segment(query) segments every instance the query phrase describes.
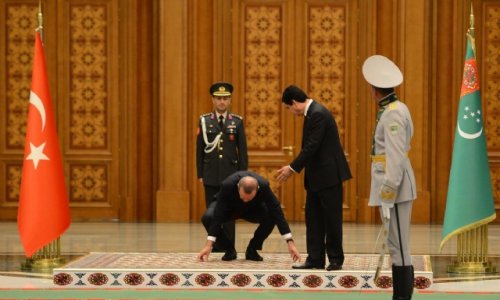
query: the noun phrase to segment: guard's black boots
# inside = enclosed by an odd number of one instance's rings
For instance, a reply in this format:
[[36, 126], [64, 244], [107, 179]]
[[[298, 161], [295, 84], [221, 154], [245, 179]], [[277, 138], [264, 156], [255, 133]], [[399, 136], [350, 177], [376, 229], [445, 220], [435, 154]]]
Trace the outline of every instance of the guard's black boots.
[[393, 290], [393, 300], [409, 300], [412, 298], [414, 283], [414, 270], [412, 265], [406, 266], [397, 266], [393, 265], [392, 268]]

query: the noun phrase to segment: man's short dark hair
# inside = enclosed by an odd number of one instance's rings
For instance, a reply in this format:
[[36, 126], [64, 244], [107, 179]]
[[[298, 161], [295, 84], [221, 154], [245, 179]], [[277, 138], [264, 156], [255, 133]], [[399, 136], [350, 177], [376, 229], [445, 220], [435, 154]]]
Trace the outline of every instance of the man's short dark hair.
[[306, 93], [301, 89], [298, 87], [294, 85], [289, 85], [284, 91], [282, 97], [282, 102], [287, 105], [292, 105], [293, 103], [292, 101], [294, 100], [301, 103], [305, 102], [308, 97]]

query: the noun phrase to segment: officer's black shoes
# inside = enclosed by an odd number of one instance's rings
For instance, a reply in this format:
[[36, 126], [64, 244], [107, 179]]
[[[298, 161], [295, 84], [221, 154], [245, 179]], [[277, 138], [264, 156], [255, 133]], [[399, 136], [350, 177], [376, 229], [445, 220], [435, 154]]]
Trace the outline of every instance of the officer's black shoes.
[[259, 261], [263, 261], [263, 257], [259, 255], [257, 251], [253, 248], [247, 248], [245, 256], [246, 256], [246, 260]]
[[229, 249], [231, 250], [227, 250], [224, 255], [223, 255], [221, 259], [224, 261], [229, 261], [237, 259], [237, 253], [235, 249]]
[[414, 285], [414, 270], [412, 265], [404, 266], [398, 266], [392, 265], [393, 289], [393, 300], [410, 300], [412, 297]]
[[327, 271], [335, 271], [340, 270], [342, 269], [342, 265], [334, 262], [330, 263], [326, 268]]

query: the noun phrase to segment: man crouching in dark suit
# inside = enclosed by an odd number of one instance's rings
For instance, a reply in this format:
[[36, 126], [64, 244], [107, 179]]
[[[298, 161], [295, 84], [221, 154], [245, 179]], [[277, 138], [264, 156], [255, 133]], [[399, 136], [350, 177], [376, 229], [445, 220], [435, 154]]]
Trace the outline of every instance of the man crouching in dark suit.
[[304, 185], [307, 192], [305, 208], [306, 242], [308, 256], [304, 264], [292, 266], [296, 269], [325, 269], [325, 252], [329, 260], [328, 271], [341, 269], [344, 261], [344, 255], [342, 243], [342, 212], [343, 192], [342, 183], [352, 177], [345, 155], [340, 142], [339, 134], [336, 122], [329, 110], [319, 103], [309, 98], [304, 91], [293, 85], [285, 89], [282, 96], [282, 101], [286, 108], [298, 116], [304, 116], [304, 120], [301, 153], [288, 165], [283, 167], [277, 171], [277, 182], [285, 182], [292, 175], [305, 169]]
[[218, 244], [226, 251], [221, 260], [229, 261], [237, 258], [237, 254], [233, 244], [228, 238], [221, 228], [222, 224], [230, 220], [243, 219], [250, 222], [259, 224], [254, 234], [247, 247], [245, 256], [247, 260], [260, 261], [264, 259], [258, 254], [257, 250], [261, 250], [265, 239], [270, 235], [275, 225], [288, 245], [288, 249], [293, 261], [300, 261], [300, 255], [294, 243], [289, 226], [285, 218], [279, 202], [269, 186], [269, 182], [258, 174], [248, 171], [238, 171], [229, 176], [223, 181], [215, 202], [211, 203], [202, 217], [202, 222], [208, 233], [207, 242], [205, 246], [198, 255], [199, 261], [206, 261], [212, 250], [213, 243], [217, 240]]

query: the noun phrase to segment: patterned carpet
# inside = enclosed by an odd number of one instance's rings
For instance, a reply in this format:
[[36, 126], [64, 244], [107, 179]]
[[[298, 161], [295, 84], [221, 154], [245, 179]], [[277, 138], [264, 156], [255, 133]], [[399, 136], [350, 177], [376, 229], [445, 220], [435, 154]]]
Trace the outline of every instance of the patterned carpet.
[[[346, 255], [343, 269], [339, 271], [313, 270], [295, 270], [291, 268], [293, 264], [289, 254], [261, 253], [265, 260], [261, 262], [248, 261], [242, 258], [229, 262], [221, 261], [222, 253], [213, 253], [208, 262], [197, 262], [195, 253], [91, 253], [54, 270], [53, 276], [55, 287], [90, 289], [103, 288], [120, 288], [200, 289], [228, 290], [237, 288], [250, 289], [294, 290], [366, 290], [390, 290], [392, 286], [389, 257], [385, 257], [384, 268], [377, 282], [373, 281], [378, 255], [352, 254]], [[431, 288], [433, 276], [429, 255], [412, 256], [415, 272], [415, 287], [422, 290]]]

